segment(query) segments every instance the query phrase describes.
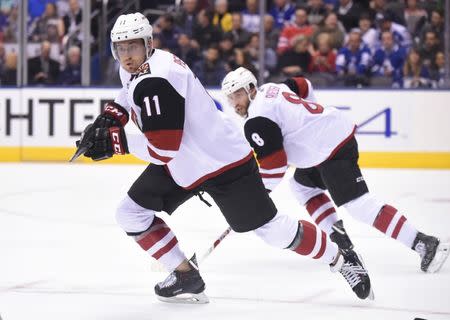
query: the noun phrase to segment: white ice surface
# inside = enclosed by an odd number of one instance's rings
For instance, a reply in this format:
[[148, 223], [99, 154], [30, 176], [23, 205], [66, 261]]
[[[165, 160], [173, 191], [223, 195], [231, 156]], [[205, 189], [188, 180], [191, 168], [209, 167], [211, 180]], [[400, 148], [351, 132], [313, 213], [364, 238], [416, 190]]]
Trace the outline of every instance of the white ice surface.
[[[142, 170], [144, 166], [61, 164], [0, 164], [0, 315], [3, 320], [70, 320], [135, 319], [139, 320], [200, 319], [309, 319], [412, 319], [416, 317], [428, 319], [450, 319], [450, 260], [446, 263], [439, 274], [423, 274], [419, 269], [419, 258], [414, 252], [351, 218], [347, 213], [338, 210], [357, 248], [364, 258], [370, 273], [376, 297], [374, 302], [359, 301], [340, 276], [329, 272], [328, 267], [289, 252], [270, 248], [252, 234], [231, 234], [205, 262], [201, 268], [211, 302], [207, 305], [177, 305], [158, 302], [153, 293], [153, 285], [167, 274], [150, 271], [151, 259], [115, 224], [114, 215], [116, 205]], [[448, 239], [450, 235], [450, 171], [412, 170], [364, 170], [366, 180], [372, 193], [398, 208], [420, 230]], [[176, 233], [187, 255], [205, 249], [227, 226], [217, 207], [208, 208], [195, 197], [185, 204], [171, 217], [162, 216]], [[308, 219], [306, 212], [291, 196], [287, 184], [283, 183], [272, 195], [281, 210], [298, 218]]]

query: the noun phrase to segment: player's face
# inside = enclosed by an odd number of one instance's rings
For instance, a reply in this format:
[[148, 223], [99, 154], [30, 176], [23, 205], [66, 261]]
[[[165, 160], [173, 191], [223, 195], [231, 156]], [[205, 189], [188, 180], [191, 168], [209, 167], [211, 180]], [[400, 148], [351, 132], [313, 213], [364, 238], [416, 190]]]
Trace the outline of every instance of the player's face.
[[120, 64], [127, 72], [131, 73], [135, 73], [141, 64], [145, 61], [146, 57], [145, 47], [142, 39], [135, 39], [131, 40], [124, 41], [116, 42], [115, 45]]
[[234, 109], [236, 113], [242, 117], [246, 117], [247, 115], [248, 108], [250, 103], [247, 91], [243, 88], [242, 88], [234, 92], [227, 96], [228, 97], [228, 101], [230, 104]]

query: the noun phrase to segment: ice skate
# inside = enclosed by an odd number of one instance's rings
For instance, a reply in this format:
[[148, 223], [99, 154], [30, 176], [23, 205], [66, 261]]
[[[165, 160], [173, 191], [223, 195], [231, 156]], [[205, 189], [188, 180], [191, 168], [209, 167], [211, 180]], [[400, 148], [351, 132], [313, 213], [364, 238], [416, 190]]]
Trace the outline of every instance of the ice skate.
[[340, 272], [348, 283], [351, 288], [360, 299], [364, 299], [369, 298], [370, 300], [374, 300], [374, 296], [370, 280], [368, 273], [363, 264], [358, 254], [352, 250], [339, 250], [339, 256], [337, 261], [334, 265], [330, 265], [331, 272]]
[[202, 304], [210, 302], [208, 298], [204, 292], [205, 288], [205, 284], [198, 270], [194, 269], [186, 272], [173, 271], [166, 279], [155, 286], [155, 292], [158, 299], [164, 302], [175, 303], [181, 303]]
[[354, 248], [353, 244], [348, 235], [343, 225], [343, 220], [338, 220], [340, 221], [335, 222], [333, 226], [332, 227], [333, 231], [330, 235], [330, 239], [337, 244], [340, 249], [345, 250], [350, 250]]
[[442, 243], [438, 238], [431, 236], [418, 232], [418, 233], [413, 243], [412, 249], [420, 255], [421, 259], [421, 270], [425, 272], [432, 273], [438, 272], [448, 257], [449, 253], [450, 245], [449, 243]]

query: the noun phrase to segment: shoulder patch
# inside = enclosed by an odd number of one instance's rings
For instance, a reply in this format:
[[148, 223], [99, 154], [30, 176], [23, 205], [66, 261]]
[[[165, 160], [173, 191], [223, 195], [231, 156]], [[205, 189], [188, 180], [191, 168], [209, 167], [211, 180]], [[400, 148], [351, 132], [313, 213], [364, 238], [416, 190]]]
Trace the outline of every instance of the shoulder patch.
[[274, 86], [270, 86], [267, 91], [265, 97], [268, 98], [275, 98], [278, 94], [280, 89], [278, 87]]
[[151, 74], [150, 69], [149, 62], [148, 64], [147, 62], [143, 64], [137, 69], [136, 76], [135, 78], [139, 77], [146, 74]]

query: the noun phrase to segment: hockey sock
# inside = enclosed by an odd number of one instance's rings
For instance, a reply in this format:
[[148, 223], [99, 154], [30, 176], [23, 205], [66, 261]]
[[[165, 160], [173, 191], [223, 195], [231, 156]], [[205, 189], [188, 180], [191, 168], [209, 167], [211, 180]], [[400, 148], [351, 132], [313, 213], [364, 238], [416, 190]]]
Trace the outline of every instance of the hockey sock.
[[159, 217], [155, 216], [151, 226], [144, 232], [136, 236], [135, 237], [136, 242], [150, 255], [157, 260], [171, 273], [186, 257], [179, 247], [177, 238], [166, 223]]
[[406, 217], [398, 212], [397, 209], [389, 205], [384, 205], [379, 212], [373, 224], [374, 227], [388, 236], [399, 241], [409, 248], [411, 248], [416, 237], [418, 232], [416, 228], [406, 219]]
[[338, 253], [338, 248], [336, 244], [331, 241], [327, 234], [323, 231], [319, 230], [316, 226], [309, 222], [304, 220], [300, 220], [297, 234], [289, 247], [292, 250], [301, 255], [313, 258], [321, 261], [325, 263], [330, 264], [334, 261], [336, 256]]
[[339, 219], [333, 204], [329, 198], [325, 193], [321, 193], [308, 200], [306, 204], [306, 209], [319, 228], [329, 234], [333, 232], [332, 225], [339, 220]]

